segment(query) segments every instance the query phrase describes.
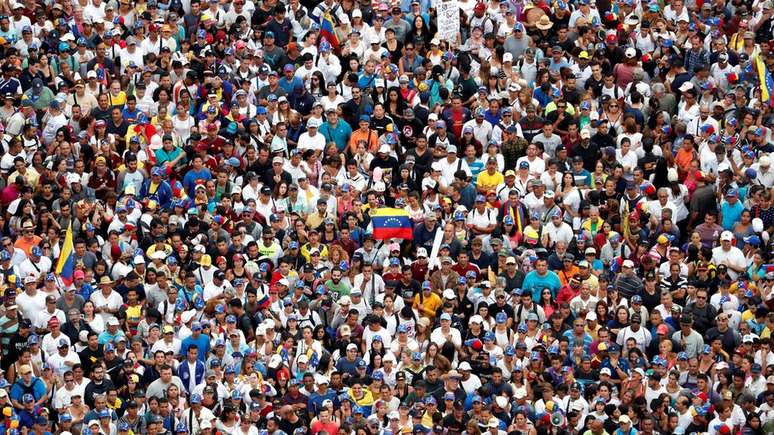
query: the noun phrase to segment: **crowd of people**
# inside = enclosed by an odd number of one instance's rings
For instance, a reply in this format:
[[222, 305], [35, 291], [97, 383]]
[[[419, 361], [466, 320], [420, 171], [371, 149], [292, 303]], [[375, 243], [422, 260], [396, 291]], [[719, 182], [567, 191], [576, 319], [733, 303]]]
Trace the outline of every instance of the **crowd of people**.
[[774, 434], [774, 248], [774, 135], [774, 5], [771, 0], [560, 0], [554, 1], [310, 0], [0, 0], [0, 406], [1, 435], [485, 435]]

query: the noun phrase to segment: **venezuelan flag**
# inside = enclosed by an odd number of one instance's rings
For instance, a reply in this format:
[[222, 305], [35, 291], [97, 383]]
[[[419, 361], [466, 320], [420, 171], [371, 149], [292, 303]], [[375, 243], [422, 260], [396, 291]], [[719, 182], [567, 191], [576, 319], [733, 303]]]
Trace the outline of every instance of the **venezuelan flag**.
[[72, 227], [72, 222], [67, 230], [64, 242], [60, 252], [56, 268], [56, 273], [65, 285], [71, 285], [73, 281], [74, 265], [74, 251]]
[[774, 100], [771, 95], [774, 94], [774, 80], [760, 56], [756, 55], [754, 60], [761, 91], [761, 100], [763, 103], [767, 103], [772, 107], [774, 107]]
[[340, 48], [340, 42], [337, 37], [335, 27], [334, 20], [330, 12], [326, 11], [321, 18], [320, 29], [320, 37], [330, 43], [334, 51], [338, 52]]
[[379, 208], [371, 215], [373, 230], [373, 235], [374, 239], [382, 240], [391, 238], [408, 239], [413, 239], [413, 229], [412, 222], [407, 211], [403, 209], [391, 208]]

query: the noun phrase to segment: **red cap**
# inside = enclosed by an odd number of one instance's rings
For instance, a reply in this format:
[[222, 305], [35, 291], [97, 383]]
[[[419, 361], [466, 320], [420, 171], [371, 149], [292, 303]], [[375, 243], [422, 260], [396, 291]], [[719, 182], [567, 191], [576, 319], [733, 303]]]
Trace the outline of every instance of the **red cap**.
[[657, 334], [667, 334], [668, 332], [668, 327], [664, 324], [660, 324], [657, 328]]
[[616, 35], [612, 34], [611, 34], [606, 37], [606, 42], [609, 44], [617, 43], [618, 39]]
[[218, 256], [217, 258], [216, 256], [215, 263], [217, 264], [221, 262], [227, 262], [227, 260], [225, 256]]

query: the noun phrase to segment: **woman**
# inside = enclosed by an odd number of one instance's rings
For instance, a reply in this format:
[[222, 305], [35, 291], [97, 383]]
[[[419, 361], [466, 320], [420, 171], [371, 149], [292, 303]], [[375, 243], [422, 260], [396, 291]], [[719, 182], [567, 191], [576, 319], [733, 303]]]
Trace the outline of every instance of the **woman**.
[[185, 144], [187, 141], [191, 134], [198, 132], [195, 128], [195, 120], [190, 114], [186, 107], [182, 102], [178, 102], [176, 106], [176, 110], [172, 120], [174, 130]]
[[272, 124], [275, 125], [280, 122], [289, 122], [293, 116], [300, 116], [295, 110], [291, 108], [289, 102], [285, 96], [282, 96], [277, 99], [277, 111], [273, 114], [272, 119]]
[[610, 330], [611, 334], [617, 335], [621, 330], [629, 326], [629, 311], [627, 307], [623, 306], [620, 306], [616, 309], [615, 318], [610, 320], [607, 325], [608, 329]]
[[615, 137], [619, 129], [623, 123], [623, 112], [620, 108], [618, 100], [612, 98], [603, 103], [603, 111], [599, 118], [601, 120], [608, 120], [609, 130], [610, 134]]
[[[22, 227], [24, 223], [31, 222], [33, 226], [37, 225], [35, 214], [35, 209], [34, 204], [32, 201], [25, 199], [20, 199], [16, 212], [9, 220], [9, 224], [12, 230], [15, 234], [22, 234]], [[40, 232], [35, 230], [35, 234], [43, 234]]]
[[235, 435], [240, 425], [240, 419], [236, 409], [232, 406], [228, 405], [224, 407], [220, 417], [216, 422], [215, 426], [216, 430], [224, 434]]
[[739, 221], [735, 222], [732, 228], [733, 233], [736, 241], [736, 246], [741, 249], [744, 247], [745, 243], [744, 239], [748, 236], [755, 235], [755, 232], [752, 227], [752, 217], [751, 213], [748, 209], [744, 209], [742, 213]]
[[389, 116], [399, 123], [404, 120], [404, 111], [408, 106], [404, 100], [399, 87], [392, 86], [387, 91], [386, 103], [384, 104], [385, 110]]
[[321, 97], [320, 101], [322, 102], [324, 111], [326, 112], [332, 109], [338, 109], [339, 105], [346, 103], [345, 99], [338, 93], [336, 86], [336, 82], [328, 82], [326, 85], [326, 94]]
[[322, 98], [328, 93], [328, 91], [325, 84], [325, 80], [321, 71], [317, 70], [318, 71], [313, 72], [309, 83], [309, 87], [308, 91], [314, 98], [316, 102], [322, 102]]
[[[413, 19], [411, 29], [406, 36], [407, 43], [404, 51], [405, 55], [400, 62], [401, 74], [411, 74], [416, 67], [414, 66], [417, 62], [412, 59], [408, 66], [403, 62], [414, 54], [409, 52], [415, 50], [419, 65], [416, 66], [422, 65], [422, 58], [418, 54], [424, 52], [425, 48], [430, 46], [430, 42], [433, 37], [433, 33], [426, 22], [422, 14], [416, 14]], [[409, 68], [404, 67], [409, 66]]]
[[430, 325], [430, 321], [427, 317], [422, 317], [417, 321], [416, 330], [415, 341], [417, 342], [418, 346], [417, 352], [423, 352], [428, 349], [430, 335], [432, 331], [431, 332]]
[[172, 383], [167, 389], [167, 398], [169, 402], [170, 412], [171, 414], [178, 415], [184, 411], [187, 407], [185, 398], [181, 397], [180, 391], [176, 385]]
[[310, 184], [315, 187], [318, 187], [319, 183], [319, 176], [322, 171], [322, 165], [319, 161], [316, 153], [314, 150], [308, 149], [303, 152], [302, 157], [302, 161], [300, 165], [301, 170], [305, 173]]
[[545, 317], [546, 319], [550, 318], [553, 313], [558, 310], [559, 306], [554, 300], [552, 293], [550, 289], [546, 288], [541, 292], [541, 296], [540, 300], [539, 305], [542, 306], [545, 313]]
[[[642, 148], [642, 144], [643, 134], [640, 132], [634, 116], [628, 115], [624, 118], [623, 132], [618, 136], [617, 141], [618, 145], [620, 146], [622, 139], [627, 138], [631, 144], [631, 150], [636, 153], [638, 158], [641, 158], [646, 154]], [[660, 148], [654, 147], [654, 151], [660, 155]]]
[[101, 316], [96, 314], [94, 304], [91, 300], [86, 300], [83, 306], [83, 321], [95, 332], [99, 334], [105, 330], [104, 322]]

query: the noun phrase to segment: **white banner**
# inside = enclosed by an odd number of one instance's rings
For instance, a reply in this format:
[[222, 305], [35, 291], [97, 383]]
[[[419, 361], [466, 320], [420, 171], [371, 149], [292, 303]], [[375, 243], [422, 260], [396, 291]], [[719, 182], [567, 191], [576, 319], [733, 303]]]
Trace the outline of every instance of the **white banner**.
[[457, 35], [460, 30], [460, 26], [459, 7], [457, 1], [449, 1], [447, 2], [439, 2], [437, 5], [437, 12], [438, 34], [439, 38], [446, 41], [452, 46], [456, 45]]

